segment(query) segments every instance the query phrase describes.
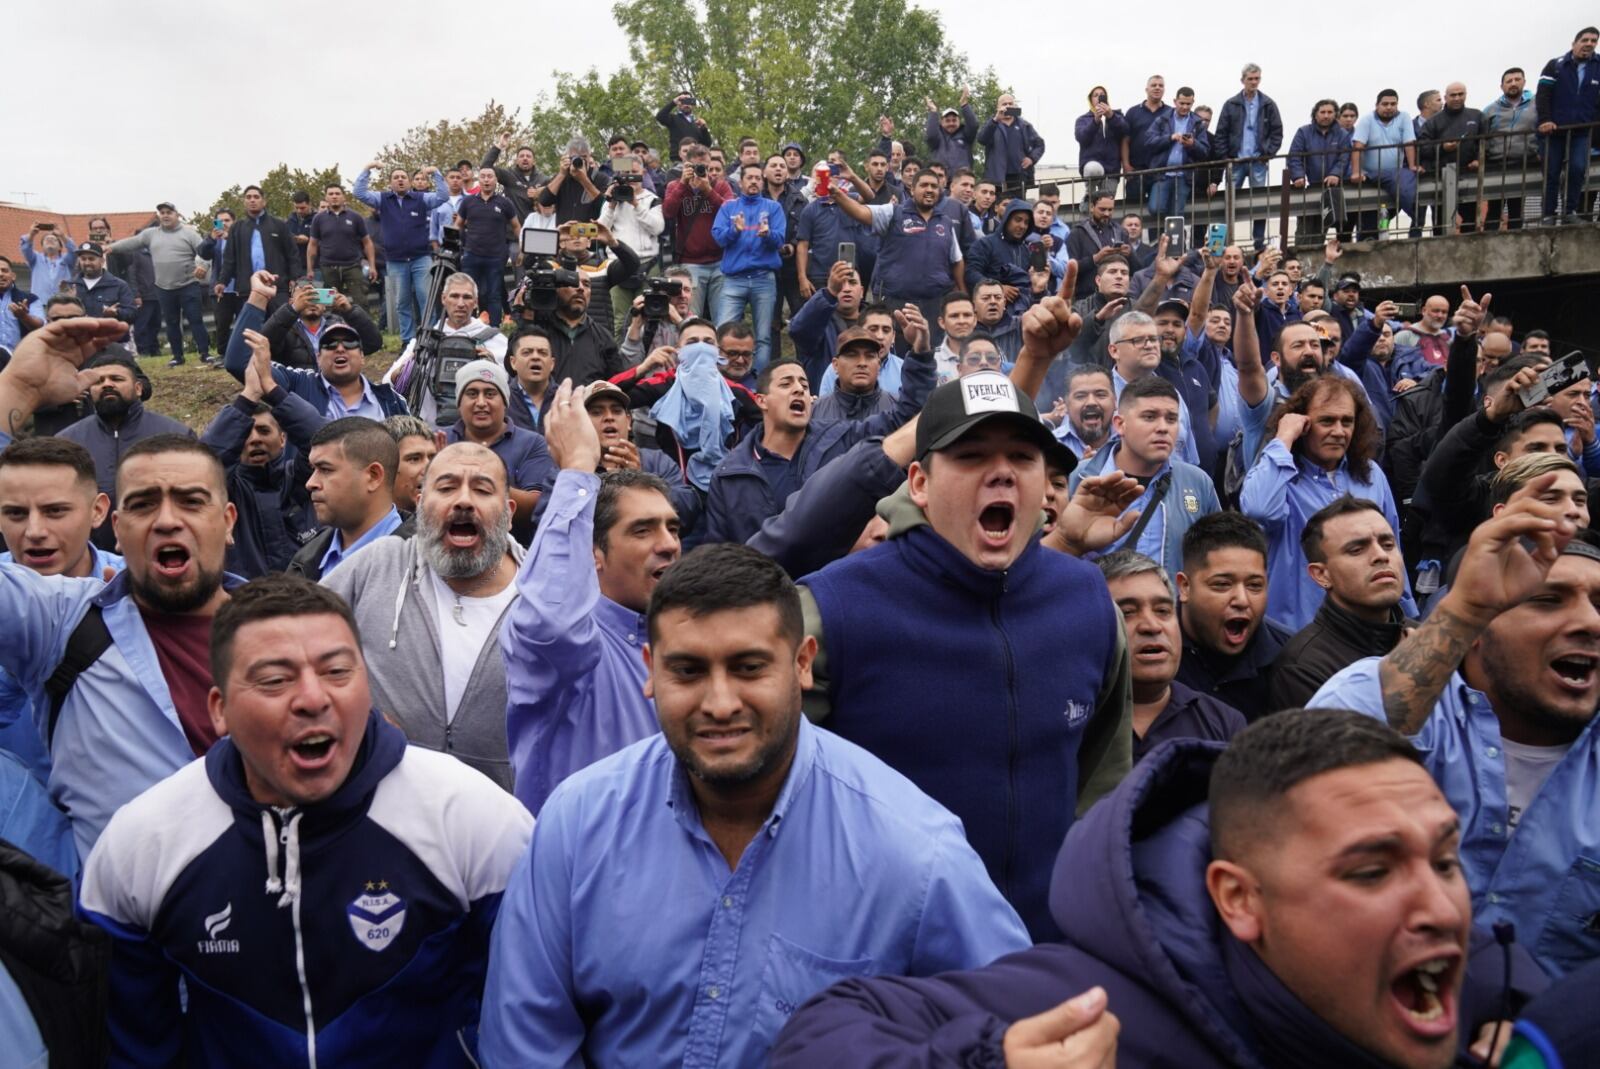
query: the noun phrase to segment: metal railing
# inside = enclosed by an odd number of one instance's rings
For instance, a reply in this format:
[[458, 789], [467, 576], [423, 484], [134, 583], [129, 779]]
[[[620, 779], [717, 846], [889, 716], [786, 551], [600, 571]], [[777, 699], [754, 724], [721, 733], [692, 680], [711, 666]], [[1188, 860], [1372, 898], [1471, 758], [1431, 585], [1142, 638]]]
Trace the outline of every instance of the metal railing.
[[[1187, 202], [1183, 211], [1164, 211], [1161, 216], [1182, 215], [1198, 237], [1209, 224], [1224, 223], [1234, 238], [1253, 237], [1258, 227], [1266, 240], [1290, 238], [1282, 245], [1321, 246], [1331, 230], [1345, 240], [1418, 238], [1532, 227], [1553, 222], [1600, 221], [1600, 122], [1561, 127], [1546, 136], [1529, 131], [1479, 133], [1459, 142], [1423, 141], [1365, 149], [1399, 165], [1351, 182], [1351, 149], [1284, 153], [1262, 160], [1228, 159], [1150, 168], [1095, 178], [1039, 167], [1035, 183], [1054, 182], [1061, 190], [1060, 218], [1070, 224], [1087, 216], [1087, 195], [1107, 188], [1118, 194], [1118, 217], [1137, 208], [1150, 226], [1161, 227], [1162, 219], [1150, 211], [1150, 193], [1156, 181], [1173, 174], [1184, 176]], [[1287, 181], [1290, 160], [1300, 160], [1305, 170], [1341, 175], [1336, 186], [1308, 177], [1304, 187]], [[1235, 183], [1240, 171], [1265, 162], [1269, 181], [1264, 187]], [[1405, 149], [1411, 149], [1418, 171], [1407, 172]], [[1560, 202], [1558, 212], [1548, 196], [1552, 185]]]

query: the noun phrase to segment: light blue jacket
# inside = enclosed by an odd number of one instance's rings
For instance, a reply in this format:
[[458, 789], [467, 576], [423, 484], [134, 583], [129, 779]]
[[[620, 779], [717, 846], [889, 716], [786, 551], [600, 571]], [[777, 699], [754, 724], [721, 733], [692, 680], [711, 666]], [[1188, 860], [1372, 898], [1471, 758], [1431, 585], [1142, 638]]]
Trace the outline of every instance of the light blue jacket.
[[[1512, 833], [1507, 799], [1505, 754], [1498, 719], [1486, 696], [1468, 685], [1456, 671], [1421, 730], [1413, 739], [1427, 768], [1462, 821], [1460, 857], [1472, 897], [1474, 922], [1485, 927], [1500, 921], [1513, 921], [1518, 941], [1552, 977], [1559, 977], [1600, 956], [1600, 821], [1600, 717], [1593, 717], [1532, 799]], [[1352, 709], [1382, 721], [1385, 717], [1379, 674], [1379, 657], [1356, 662], [1330, 678], [1307, 704], [1311, 707]]]
[[[9, 672], [0, 668], [0, 748], [18, 758], [42, 785], [47, 783], [50, 769], [50, 757], [38, 724], [48, 722], [48, 701], [44, 695], [43, 677], [32, 690], [25, 690]], [[119, 574], [124, 568], [124, 559], [120, 556], [100, 549], [91, 543], [88, 547], [91, 557], [90, 578], [102, 578], [104, 569], [109, 567]], [[13, 563], [13, 557], [10, 552], [0, 553], [0, 563]]]
[[[155, 650], [132, 596], [125, 571], [108, 584], [97, 578], [44, 577], [21, 565], [0, 563], [0, 618], [8, 622], [0, 631], [0, 664], [29, 694], [38, 692], [60, 661], [72, 631], [94, 603], [100, 606], [113, 644], [79, 676], [62, 709], [50, 749], [49, 794], [71, 821], [80, 858], [85, 858], [114, 812], [131, 799], [193, 760], [195, 756], [182, 727]], [[243, 580], [230, 575], [223, 580], [226, 587], [241, 585]]]

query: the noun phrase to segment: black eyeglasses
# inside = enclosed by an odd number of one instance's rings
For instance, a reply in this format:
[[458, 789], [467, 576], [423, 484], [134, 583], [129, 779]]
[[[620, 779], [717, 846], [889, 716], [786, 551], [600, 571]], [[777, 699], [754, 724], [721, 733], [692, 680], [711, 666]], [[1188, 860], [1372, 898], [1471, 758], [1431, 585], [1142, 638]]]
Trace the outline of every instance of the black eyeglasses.
[[342, 339], [334, 339], [326, 342], [320, 347], [324, 351], [330, 350], [349, 351], [361, 351], [362, 346], [359, 341]]

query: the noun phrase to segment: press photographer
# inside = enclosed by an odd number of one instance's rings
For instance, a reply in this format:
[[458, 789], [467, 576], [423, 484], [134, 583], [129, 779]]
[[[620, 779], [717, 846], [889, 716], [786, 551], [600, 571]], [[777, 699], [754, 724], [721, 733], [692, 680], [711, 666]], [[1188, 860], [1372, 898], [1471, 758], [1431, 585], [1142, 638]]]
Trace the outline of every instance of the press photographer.
[[[612, 334], [609, 305], [595, 295], [601, 287], [606, 291], [639, 272], [639, 257], [600, 223], [569, 223], [558, 228], [555, 256], [524, 253], [524, 274], [511, 303], [520, 323], [540, 326], [550, 333], [555, 365], [552, 382], [570, 378], [579, 385], [614, 375], [632, 366], [622, 357]], [[531, 231], [524, 234], [525, 242], [549, 235]], [[590, 315], [591, 305], [605, 310], [597, 315]]]
[[599, 201], [602, 195], [593, 178], [596, 168], [587, 139], [580, 136], [571, 139], [559, 162], [558, 168], [540, 194], [541, 203], [556, 208], [558, 223], [596, 219], [600, 208]]
[[662, 206], [658, 197], [643, 186], [643, 166], [635, 156], [614, 157], [611, 161], [613, 179], [606, 191], [604, 203], [598, 221], [639, 256], [640, 267], [636, 276], [611, 286], [610, 302], [614, 318], [614, 333], [621, 334], [626, 326], [632, 304], [644, 287], [644, 279], [656, 269], [659, 253], [659, 242], [665, 223]]
[[[692, 316], [695, 297], [693, 273], [684, 264], [667, 269], [662, 277], [647, 280], [647, 293], [634, 297], [624, 336], [620, 344], [620, 353], [630, 365], [634, 365], [656, 347], [677, 345], [679, 329], [682, 323]], [[645, 335], [647, 327], [654, 325], [647, 346]], [[647, 300], [651, 300], [650, 309], [647, 313]]]

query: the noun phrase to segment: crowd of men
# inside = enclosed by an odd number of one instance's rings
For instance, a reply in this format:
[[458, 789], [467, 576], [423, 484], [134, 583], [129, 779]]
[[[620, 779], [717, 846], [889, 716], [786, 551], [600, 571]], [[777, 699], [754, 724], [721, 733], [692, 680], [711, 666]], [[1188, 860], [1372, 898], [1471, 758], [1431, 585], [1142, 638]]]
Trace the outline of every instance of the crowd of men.
[[[257, 188], [204, 239], [167, 203], [137, 236], [80, 245], [39, 226], [24, 238], [31, 292], [0, 257], [0, 536], [0, 794], [0, 891], [14, 904], [0, 919], [0, 1065], [566, 1065], [1559, 1066], [1600, 1048], [1600, 549], [1588, 498], [1600, 470], [1595, 355], [1568, 355], [1468, 282], [1403, 306], [1367, 297], [1336, 235], [1306, 256], [1255, 240], [1176, 254], [1145, 222], [1184, 205], [1186, 178], [1131, 174], [1118, 220], [1119, 175], [1210, 159], [1240, 160], [1226, 180], [1252, 184], [1283, 130], [1253, 64], [1211, 133], [1186, 88], [1168, 108], [1159, 75], [1126, 115], [1096, 86], [1076, 136], [1103, 178], [1074, 226], [1059, 221], [1060, 190], [1030, 181], [1045, 144], [1008, 94], [981, 125], [971, 100], [928, 104], [926, 161], [904, 160], [891, 123], [860, 169], [837, 153], [811, 169], [801, 145], [720, 147], [686, 92], [658, 113], [679, 161], [667, 172], [646, 142], [613, 137], [601, 162], [578, 136], [549, 173], [501, 136], [481, 161], [355, 182], [356, 214], [337, 185], [278, 220]], [[148, 297], [107, 263], [147, 268], [181, 364], [185, 316], [200, 356], [240, 384], [199, 433], [150, 409]], [[1600, 88], [1593, 27], [1547, 67], [1526, 116], [1529, 152], [1553, 159], [1551, 129], [1594, 121]], [[1394, 115], [1383, 97], [1342, 141], [1336, 103], [1321, 101], [1301, 134], [1333, 146], [1299, 181], [1382, 179], [1365, 155]], [[395, 289], [403, 350], [385, 369], [367, 287], [381, 277]], [[1466, 138], [1452, 85], [1437, 116], [1392, 145]], [[551, 231], [556, 252], [508, 268], [531, 230]], [[201, 283], [212, 284], [220, 346], [210, 354]]]

